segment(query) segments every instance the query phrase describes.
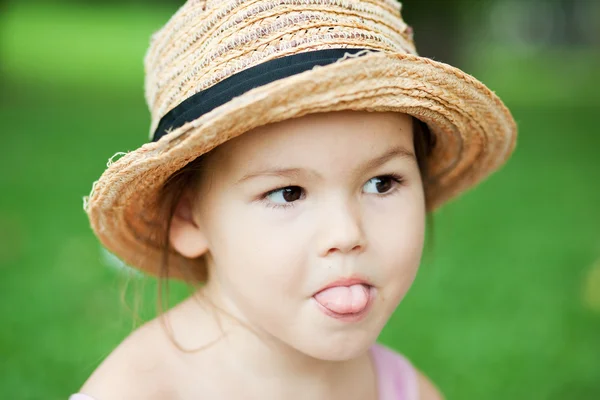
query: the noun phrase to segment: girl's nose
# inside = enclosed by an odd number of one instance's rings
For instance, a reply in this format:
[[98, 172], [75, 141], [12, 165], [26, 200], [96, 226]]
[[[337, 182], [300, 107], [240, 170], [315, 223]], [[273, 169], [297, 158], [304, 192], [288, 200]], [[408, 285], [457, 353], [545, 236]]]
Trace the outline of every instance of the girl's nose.
[[348, 202], [337, 201], [332, 203], [324, 210], [320, 221], [319, 253], [322, 258], [334, 253], [347, 253], [354, 252], [359, 253], [363, 251], [365, 247], [365, 238], [362, 223], [362, 218], [359, 207]]

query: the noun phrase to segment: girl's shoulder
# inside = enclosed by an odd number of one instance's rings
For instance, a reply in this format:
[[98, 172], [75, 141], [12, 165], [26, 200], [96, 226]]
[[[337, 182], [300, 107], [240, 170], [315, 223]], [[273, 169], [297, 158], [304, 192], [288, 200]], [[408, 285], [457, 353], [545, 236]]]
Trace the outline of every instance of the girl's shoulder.
[[78, 393], [72, 395], [68, 400], [121, 399], [143, 398], [149, 400], [171, 398], [167, 383], [169, 379], [169, 365], [167, 352], [162, 349], [160, 328], [154, 320], [138, 328], [120, 343], [99, 365], [83, 385]]
[[407, 357], [382, 344], [377, 343], [372, 346], [371, 351], [378, 376], [380, 400], [443, 400], [442, 395], [432, 382], [422, 372], [417, 369]]

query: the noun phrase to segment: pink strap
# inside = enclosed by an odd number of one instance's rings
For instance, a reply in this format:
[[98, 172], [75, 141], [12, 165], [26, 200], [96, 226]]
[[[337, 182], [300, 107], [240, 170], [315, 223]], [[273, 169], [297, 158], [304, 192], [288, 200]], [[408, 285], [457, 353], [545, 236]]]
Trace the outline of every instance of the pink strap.
[[385, 346], [377, 343], [370, 347], [378, 377], [379, 400], [419, 400], [417, 373], [410, 361], [400, 354]]

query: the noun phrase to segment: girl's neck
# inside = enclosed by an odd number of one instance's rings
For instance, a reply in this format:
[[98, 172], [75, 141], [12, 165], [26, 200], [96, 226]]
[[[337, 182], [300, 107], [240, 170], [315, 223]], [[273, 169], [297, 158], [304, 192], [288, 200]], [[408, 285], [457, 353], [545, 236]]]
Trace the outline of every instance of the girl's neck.
[[223, 307], [218, 300], [213, 298], [208, 303], [205, 292], [200, 291], [166, 313], [175, 338], [183, 348], [194, 349], [209, 345], [203, 350], [185, 355], [184, 369], [197, 369], [197, 372], [188, 371], [185, 376], [205, 377], [211, 381], [199, 384], [215, 385], [214, 389], [218, 394], [225, 390], [233, 390], [230, 396], [250, 398], [323, 399], [355, 399], [375, 398], [377, 384], [375, 370], [369, 350], [358, 357], [345, 361], [330, 361], [318, 359], [305, 354], [263, 332], [254, 332], [236, 320], [217, 311], [214, 306]]

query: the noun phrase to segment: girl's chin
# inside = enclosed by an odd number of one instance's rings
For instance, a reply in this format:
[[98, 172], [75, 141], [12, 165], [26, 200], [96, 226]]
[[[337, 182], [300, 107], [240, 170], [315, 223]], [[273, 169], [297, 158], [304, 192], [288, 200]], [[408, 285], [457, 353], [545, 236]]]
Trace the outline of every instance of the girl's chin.
[[337, 361], [335, 362], [348, 361], [357, 358], [363, 355], [367, 351], [368, 351], [372, 343], [369, 343], [365, 346], [357, 347], [348, 347], [341, 349], [336, 350], [330, 349], [322, 351], [317, 354], [313, 355], [313, 357], [324, 361]]
[[347, 361], [361, 356], [376, 342], [377, 334], [372, 337], [365, 337], [365, 331], [353, 338], [349, 335], [343, 339], [334, 336], [329, 340], [325, 338], [318, 340], [316, 337], [314, 341], [299, 344], [296, 348], [297, 350], [313, 358], [325, 361]]

